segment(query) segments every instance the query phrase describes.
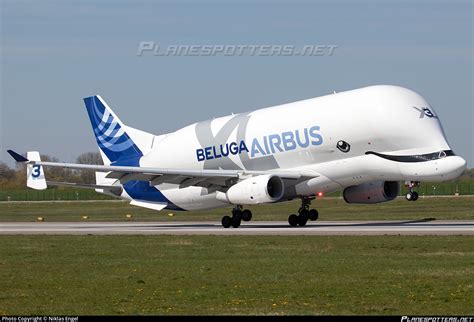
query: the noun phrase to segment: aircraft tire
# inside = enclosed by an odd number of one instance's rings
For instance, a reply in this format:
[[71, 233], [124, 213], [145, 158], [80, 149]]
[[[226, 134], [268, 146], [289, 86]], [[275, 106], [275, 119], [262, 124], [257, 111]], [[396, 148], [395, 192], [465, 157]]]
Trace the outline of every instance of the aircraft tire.
[[247, 209], [242, 211], [242, 220], [243, 220], [247, 222], [251, 220], [252, 218], [252, 212], [249, 210]]
[[314, 221], [318, 219], [319, 215], [318, 211], [316, 209], [312, 209], [310, 210], [309, 211], [309, 219], [312, 221]]
[[295, 214], [291, 214], [288, 218], [289, 225], [292, 227], [296, 227], [298, 224], [298, 216]]
[[306, 224], [309, 218], [307, 211], [303, 212], [298, 215], [298, 224], [300, 227], [304, 227]]
[[233, 209], [232, 212], [232, 216], [233, 220], [234, 218], [240, 220], [242, 219], [242, 211], [237, 209]]
[[222, 226], [225, 228], [229, 228], [231, 226], [232, 222], [232, 218], [229, 216], [224, 216], [222, 219]]
[[232, 227], [234, 228], [238, 228], [240, 226], [241, 222], [241, 218], [235, 217], [233, 217], [232, 220]]

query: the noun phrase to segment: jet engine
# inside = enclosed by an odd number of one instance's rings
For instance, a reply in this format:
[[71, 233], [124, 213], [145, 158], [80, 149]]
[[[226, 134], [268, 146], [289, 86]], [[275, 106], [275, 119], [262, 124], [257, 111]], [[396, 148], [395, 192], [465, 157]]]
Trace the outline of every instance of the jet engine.
[[252, 204], [269, 203], [277, 201], [284, 195], [284, 183], [280, 177], [273, 175], [258, 175], [239, 182], [228, 189], [225, 195], [228, 202], [235, 204]]
[[355, 186], [350, 186], [344, 190], [343, 195], [344, 200], [348, 203], [353, 203], [370, 204], [384, 202], [389, 201], [395, 199], [398, 195], [399, 190], [400, 186], [399, 182], [395, 181], [376, 181], [362, 184]]

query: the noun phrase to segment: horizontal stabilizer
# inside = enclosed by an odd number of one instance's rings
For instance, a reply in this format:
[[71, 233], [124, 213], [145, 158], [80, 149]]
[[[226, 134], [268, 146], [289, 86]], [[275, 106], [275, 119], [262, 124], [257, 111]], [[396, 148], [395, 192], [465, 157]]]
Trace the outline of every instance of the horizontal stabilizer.
[[95, 189], [121, 189], [121, 186], [100, 185], [93, 184], [77, 183], [67, 182], [63, 182], [47, 181], [47, 185], [50, 186], [55, 186], [70, 187], [74, 188]]
[[16, 162], [25, 162], [29, 161], [28, 159], [12, 150], [7, 150], [8, 153], [14, 158]]

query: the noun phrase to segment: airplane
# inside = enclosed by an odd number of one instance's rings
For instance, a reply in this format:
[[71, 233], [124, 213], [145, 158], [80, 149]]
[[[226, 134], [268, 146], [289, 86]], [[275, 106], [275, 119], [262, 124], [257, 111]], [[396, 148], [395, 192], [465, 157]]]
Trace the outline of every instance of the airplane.
[[[250, 205], [282, 202], [300, 198], [301, 205], [295, 214], [289, 214], [288, 222], [291, 227], [305, 226], [307, 222], [317, 220], [319, 215], [317, 209], [311, 209], [311, 202], [319, 196], [341, 190], [345, 201], [349, 203], [373, 204], [393, 200], [399, 195], [401, 181], [408, 187], [406, 200], [415, 201], [419, 195], [414, 189], [422, 181], [434, 182], [452, 180], [464, 171], [467, 163], [462, 157], [455, 155], [447, 141], [438, 116], [433, 108], [422, 96], [407, 88], [388, 85], [376, 85], [232, 115], [195, 123], [168, 134], [155, 135], [125, 125], [99, 95], [83, 98], [104, 165], [91, 165], [41, 161], [39, 151], [27, 152], [26, 157], [8, 149], [15, 161], [27, 163], [27, 186], [34, 189], [46, 189], [48, 185], [95, 189], [99, 193], [127, 200], [133, 205], [150, 209], [195, 210], [232, 206], [232, 212], [221, 220], [223, 228], [239, 227], [241, 223], [252, 219], [252, 212], [244, 207]], [[96, 171], [96, 184], [46, 181], [43, 166]]]

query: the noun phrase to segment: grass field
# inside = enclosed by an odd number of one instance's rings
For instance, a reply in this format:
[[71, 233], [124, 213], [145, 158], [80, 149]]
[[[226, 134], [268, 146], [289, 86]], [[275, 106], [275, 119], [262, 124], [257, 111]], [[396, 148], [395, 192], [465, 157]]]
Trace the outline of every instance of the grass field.
[[[88, 216], [88, 221], [123, 221], [127, 220], [140, 221], [185, 221], [204, 220], [219, 221], [223, 215], [230, 213], [231, 208], [225, 208], [203, 211], [181, 212], [172, 212], [165, 210], [158, 212], [132, 206], [125, 202], [115, 201], [82, 201], [78, 202], [19, 202], [0, 202], [0, 221], [36, 221], [37, 217], [43, 217], [48, 221], [81, 221], [83, 216]], [[319, 210], [321, 220], [413, 220], [426, 218], [447, 219], [474, 219], [474, 197], [448, 197], [430, 198], [426, 197], [414, 202], [409, 202], [402, 198], [389, 202], [371, 205], [354, 205], [345, 203], [342, 199], [334, 198], [324, 198], [313, 201], [313, 206]], [[300, 202], [293, 201], [291, 202], [250, 207], [254, 215], [252, 220], [279, 220], [286, 221], [289, 214], [297, 211]], [[127, 219], [126, 214], [131, 214], [133, 219]], [[173, 218], [167, 215], [173, 213]]]
[[232, 314], [287, 314], [438, 315], [469, 315], [474, 313], [474, 253], [472, 236], [421, 236], [339, 236], [335, 237], [307, 236], [0, 236], [0, 315], [54, 315], [187, 314], [227, 315]]
[[[255, 315], [331, 314], [444, 315], [466, 315], [474, 313], [474, 249], [472, 236], [171, 236], [12, 236], [2, 235], [0, 241], [0, 315], [133, 315], [137, 314], [206, 315], [250, 314]], [[168, 211], [157, 212], [131, 206], [124, 202], [93, 201], [89, 202], [0, 202], [0, 221], [35, 221], [39, 215], [50, 221], [80, 221], [85, 214], [89, 221], [162, 221], [219, 220], [230, 208], [193, 212], [174, 212], [175, 216], [169, 218]], [[382, 220], [435, 218], [440, 219], [474, 219], [474, 197], [440, 197], [436, 198], [421, 198], [416, 202], [408, 202], [403, 199], [375, 205], [349, 205], [339, 198], [323, 198], [312, 203], [320, 212], [320, 220]], [[289, 213], [298, 209], [298, 201], [253, 207], [254, 220], [286, 220]], [[125, 214], [133, 214], [132, 219], [126, 219]]]

